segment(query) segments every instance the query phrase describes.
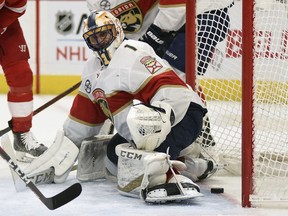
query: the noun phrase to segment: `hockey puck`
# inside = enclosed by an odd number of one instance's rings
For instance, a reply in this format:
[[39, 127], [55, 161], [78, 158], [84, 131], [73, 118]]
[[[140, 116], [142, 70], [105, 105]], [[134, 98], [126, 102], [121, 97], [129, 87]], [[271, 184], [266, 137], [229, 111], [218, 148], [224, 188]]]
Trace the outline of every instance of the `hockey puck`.
[[216, 187], [212, 188], [211, 189], [211, 193], [218, 193], [216, 194], [220, 193], [224, 193], [224, 188]]

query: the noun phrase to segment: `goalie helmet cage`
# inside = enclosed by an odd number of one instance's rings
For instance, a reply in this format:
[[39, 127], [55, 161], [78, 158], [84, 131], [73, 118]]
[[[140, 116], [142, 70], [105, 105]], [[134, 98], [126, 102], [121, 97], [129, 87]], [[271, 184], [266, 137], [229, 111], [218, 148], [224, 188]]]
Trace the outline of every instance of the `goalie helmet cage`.
[[[288, 0], [234, 0], [234, 4], [229, 10], [230, 22], [229, 29], [224, 40], [220, 42], [213, 49], [213, 55], [207, 56], [210, 60], [206, 73], [202, 75], [192, 72], [197, 70], [203, 59], [199, 57], [199, 31], [210, 29], [199, 25], [197, 6], [199, 0], [187, 0], [186, 5], [186, 58], [193, 61], [186, 61], [186, 81], [204, 94], [206, 99], [210, 124], [204, 124], [204, 132], [199, 139], [205, 153], [219, 164], [225, 165], [226, 173], [242, 176], [242, 207], [288, 207], [288, 76]], [[206, 12], [209, 18], [219, 21], [215, 16], [222, 16], [223, 10], [219, 13]], [[222, 27], [221, 21], [216, 25], [210, 22], [210, 26]], [[209, 145], [211, 137], [215, 140], [216, 145]], [[213, 38], [209, 37], [205, 44], [206, 48]], [[214, 4], [224, 1], [215, 0]]]

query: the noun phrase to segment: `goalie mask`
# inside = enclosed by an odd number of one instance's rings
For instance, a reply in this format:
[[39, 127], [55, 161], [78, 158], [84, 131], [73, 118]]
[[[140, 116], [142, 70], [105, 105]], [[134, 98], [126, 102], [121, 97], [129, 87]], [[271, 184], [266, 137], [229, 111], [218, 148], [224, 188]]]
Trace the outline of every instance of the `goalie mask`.
[[106, 11], [92, 11], [88, 18], [84, 22], [84, 30], [83, 37], [88, 47], [93, 51], [97, 53], [101, 60], [104, 65], [107, 66], [111, 60], [116, 49], [120, 46], [124, 39], [124, 35], [123, 30], [120, 23], [118, 19], [116, 18], [110, 13]]

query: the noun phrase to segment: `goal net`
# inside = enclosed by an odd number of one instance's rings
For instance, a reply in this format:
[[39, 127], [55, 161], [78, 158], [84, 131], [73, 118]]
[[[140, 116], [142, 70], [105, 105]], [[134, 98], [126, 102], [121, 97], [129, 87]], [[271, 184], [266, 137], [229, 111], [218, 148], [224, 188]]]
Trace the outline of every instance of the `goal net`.
[[[205, 95], [208, 112], [208, 119], [205, 123], [202, 135], [198, 139], [202, 146], [205, 154], [212, 158], [228, 172], [234, 175], [242, 175], [242, 206], [259, 206], [280, 203], [287, 207], [288, 203], [288, 0], [243, 0], [226, 1], [220, 0], [210, 1], [192, 0], [187, 6], [187, 24], [189, 20], [189, 13], [196, 8], [195, 13], [197, 18], [193, 24], [195, 29], [195, 41], [196, 47], [195, 52], [186, 52], [189, 59], [195, 59], [196, 76], [195, 87]], [[202, 2], [206, 2], [208, 12], [203, 9]], [[192, 73], [187, 66], [186, 73]], [[222, 2], [227, 2], [224, 10]], [[218, 4], [218, 9], [214, 7]]]

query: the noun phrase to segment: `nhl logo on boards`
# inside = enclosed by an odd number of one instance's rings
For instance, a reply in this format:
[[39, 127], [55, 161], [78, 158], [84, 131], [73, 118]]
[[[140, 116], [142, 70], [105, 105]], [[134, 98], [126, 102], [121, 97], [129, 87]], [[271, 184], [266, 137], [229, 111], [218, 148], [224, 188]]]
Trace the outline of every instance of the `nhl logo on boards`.
[[65, 35], [66, 35], [72, 32], [74, 27], [73, 20], [73, 16], [74, 16], [72, 12], [70, 11], [64, 11], [60, 12], [59, 10], [56, 15], [56, 22], [55, 26], [58, 33]]

